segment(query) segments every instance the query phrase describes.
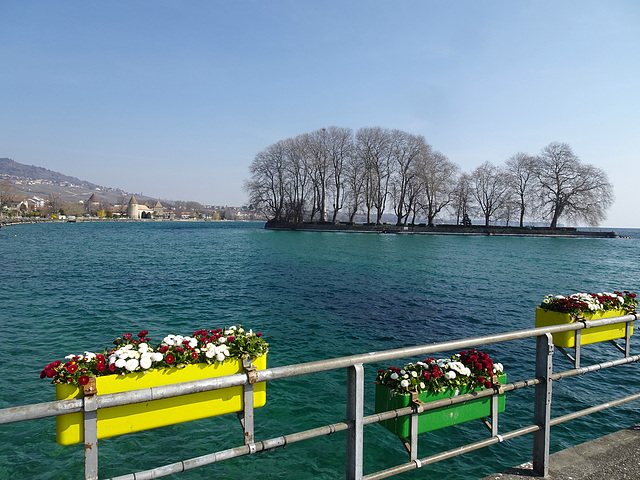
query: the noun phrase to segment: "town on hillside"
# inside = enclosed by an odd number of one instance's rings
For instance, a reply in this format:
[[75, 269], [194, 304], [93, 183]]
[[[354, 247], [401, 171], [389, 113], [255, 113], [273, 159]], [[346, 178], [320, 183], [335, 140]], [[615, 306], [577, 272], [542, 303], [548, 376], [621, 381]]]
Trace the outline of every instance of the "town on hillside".
[[30, 196], [18, 195], [11, 185], [4, 182], [0, 187], [0, 218], [46, 218], [68, 220], [81, 218], [108, 219], [118, 219], [123, 218], [137, 220], [147, 219], [154, 220], [263, 220], [262, 216], [252, 208], [248, 207], [202, 205], [197, 202], [188, 201], [168, 202], [164, 204], [159, 200], [138, 201], [134, 194], [128, 198], [121, 196], [120, 201], [115, 203], [110, 203], [102, 199], [96, 193], [92, 193], [87, 199], [74, 202], [63, 202], [58, 194], [50, 194], [46, 200], [36, 195]]

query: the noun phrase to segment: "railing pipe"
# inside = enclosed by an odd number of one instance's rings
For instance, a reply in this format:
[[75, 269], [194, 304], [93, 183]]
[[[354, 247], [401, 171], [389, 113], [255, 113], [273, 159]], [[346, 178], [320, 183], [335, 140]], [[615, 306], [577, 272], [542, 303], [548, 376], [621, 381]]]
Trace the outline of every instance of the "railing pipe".
[[[257, 372], [257, 381], [261, 382], [344, 368], [360, 363], [365, 364], [395, 360], [408, 357], [437, 353], [450, 350], [461, 349], [528, 338], [547, 333], [554, 333], [638, 320], [638, 314], [629, 314], [621, 316], [554, 326], [532, 328], [511, 332], [438, 343], [356, 355], [265, 369]], [[247, 383], [246, 374], [235, 374], [228, 376], [169, 385], [98, 396], [98, 408], [102, 408], [143, 402], [187, 394], [243, 385]], [[82, 399], [71, 399], [9, 408], [0, 410], [0, 424], [51, 417], [67, 413], [77, 413], [83, 410]]]

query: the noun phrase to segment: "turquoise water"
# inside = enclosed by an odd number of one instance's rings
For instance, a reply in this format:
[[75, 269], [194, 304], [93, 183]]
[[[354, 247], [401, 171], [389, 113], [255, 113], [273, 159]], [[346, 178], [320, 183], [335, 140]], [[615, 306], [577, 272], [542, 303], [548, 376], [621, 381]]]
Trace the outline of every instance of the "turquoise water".
[[[0, 319], [0, 408], [54, 400], [54, 387], [38, 376], [44, 364], [71, 353], [100, 350], [120, 334], [147, 329], [154, 341], [169, 333], [191, 333], [199, 328], [239, 324], [263, 332], [270, 344], [269, 367], [379, 350], [533, 327], [535, 307], [546, 294], [626, 289], [640, 293], [640, 230], [618, 230], [632, 239], [582, 239], [439, 236], [413, 236], [265, 231], [260, 223], [166, 223], [90, 223], [25, 225], [0, 228], [0, 283], [3, 292]], [[100, 478], [135, 472], [241, 444], [243, 438], [236, 417], [231, 415], [100, 441]], [[345, 373], [341, 371], [269, 383], [267, 405], [256, 411], [256, 438], [262, 440], [344, 419]], [[343, 478], [345, 434], [340, 433], [271, 452], [208, 466], [174, 477], [182, 479], [219, 478]], [[0, 478], [81, 478], [83, 473], [82, 446], [57, 446], [54, 418], [1, 426]], [[531, 436], [405, 474], [397, 478], [475, 479], [531, 459]], [[596, 404], [598, 394], [612, 400], [638, 390], [638, 369], [635, 365], [554, 384], [554, 416]], [[640, 422], [640, 406], [637, 402], [552, 428], [554, 451]], [[399, 441], [379, 425], [365, 427], [365, 474], [408, 459]], [[421, 435], [419, 457], [487, 437], [479, 421]], [[511, 379], [533, 378], [533, 340], [484, 348], [505, 365]], [[532, 423], [531, 399], [521, 391], [508, 397], [507, 412], [500, 418], [503, 432]], [[593, 345], [582, 351], [588, 361], [617, 356], [609, 345]], [[366, 366], [366, 413], [373, 413], [373, 382], [378, 365]], [[556, 369], [569, 365], [556, 357]]]

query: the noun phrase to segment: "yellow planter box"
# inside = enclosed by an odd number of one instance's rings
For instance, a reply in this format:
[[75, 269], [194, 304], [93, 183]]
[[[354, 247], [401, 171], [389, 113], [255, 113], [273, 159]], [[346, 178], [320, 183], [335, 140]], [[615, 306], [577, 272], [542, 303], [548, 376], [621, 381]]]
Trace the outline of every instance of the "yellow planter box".
[[[243, 386], [228, 388], [147, 402], [100, 409], [97, 412], [97, 427], [99, 439], [220, 415], [241, 411], [243, 407]], [[122, 375], [109, 375], [96, 378], [97, 395], [102, 395], [185, 382], [243, 373], [242, 360], [228, 360], [221, 364], [192, 364], [180, 369], [170, 368], [151, 370], [146, 373], [138, 372]], [[56, 417], [57, 444], [68, 445], [84, 441], [83, 426], [83, 413], [74, 413]], [[83, 398], [82, 389], [74, 385], [60, 384], [56, 386], [56, 400]], [[262, 382], [254, 384], [254, 408], [264, 406], [266, 402], [266, 383]], [[266, 354], [252, 361], [258, 370], [264, 370], [266, 366]]]
[[[626, 323], [602, 326], [593, 328], [583, 329], [581, 332], [581, 340], [580, 345], [583, 345], [617, 339], [625, 337]], [[536, 327], [540, 327], [572, 323], [575, 321], [569, 313], [563, 313], [547, 310], [537, 306], [536, 311]], [[565, 348], [575, 348], [575, 331], [553, 333], [553, 344]], [[626, 314], [625, 310], [611, 310], [581, 315], [587, 320], [591, 320], [605, 318], [609, 318]], [[631, 334], [633, 333], [633, 325], [632, 323]]]

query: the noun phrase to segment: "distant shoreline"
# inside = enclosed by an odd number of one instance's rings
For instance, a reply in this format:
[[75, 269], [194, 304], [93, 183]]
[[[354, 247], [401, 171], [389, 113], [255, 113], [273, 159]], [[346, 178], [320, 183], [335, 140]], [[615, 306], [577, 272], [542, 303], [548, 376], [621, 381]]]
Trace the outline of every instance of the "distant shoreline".
[[469, 226], [446, 224], [429, 227], [424, 224], [401, 226], [390, 224], [368, 224], [317, 222], [293, 223], [268, 221], [265, 225], [265, 229], [270, 230], [319, 232], [375, 233], [431, 235], [457, 235], [480, 236], [510, 236], [543, 237], [596, 238], [623, 238], [614, 231], [583, 231], [573, 227], [552, 228], [548, 227], [525, 227], [489, 226], [473, 225]]
[[[441, 224], [429, 227], [424, 224], [401, 226], [390, 224], [370, 224], [319, 222], [311, 222], [297, 223], [266, 221], [264, 228], [269, 230], [315, 232], [371, 233], [386, 234], [439, 235], [495, 236], [546, 237], [585, 238], [628, 238], [619, 235], [614, 231], [591, 231], [579, 230], [574, 227], [562, 227], [553, 229], [549, 227], [518, 227], [494, 226]], [[127, 222], [209, 222], [248, 221], [246, 220], [172, 219], [137, 219], [121, 218], [117, 219], [93, 218], [79, 218], [75, 220], [66, 220], [46, 218], [0, 218], [0, 227], [15, 225], [41, 223], [75, 223], [114, 222], [118, 223]]]
[[260, 222], [260, 220], [224, 220], [202, 219], [191, 218], [187, 219], [143, 219], [117, 218], [79, 217], [76, 219], [57, 219], [33, 217], [35, 218], [0, 218], [0, 228], [6, 226], [30, 224], [43, 223], [100, 223], [104, 222], [119, 223], [137, 223], [176, 222], [237, 222]]

